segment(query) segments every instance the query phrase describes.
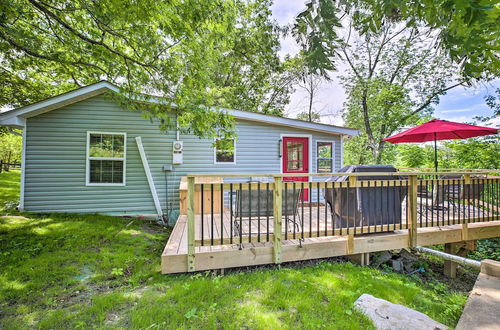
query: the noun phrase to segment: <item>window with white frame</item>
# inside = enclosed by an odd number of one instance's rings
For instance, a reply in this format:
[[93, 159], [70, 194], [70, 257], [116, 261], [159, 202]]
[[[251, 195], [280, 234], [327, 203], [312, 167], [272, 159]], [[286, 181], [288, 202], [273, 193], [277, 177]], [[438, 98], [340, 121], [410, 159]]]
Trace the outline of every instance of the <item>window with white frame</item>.
[[87, 132], [87, 185], [123, 185], [125, 181], [126, 139], [126, 133], [93, 132]]
[[333, 142], [327, 141], [317, 141], [317, 173], [332, 173], [333, 171]]
[[235, 139], [216, 139], [215, 144], [214, 151], [215, 163], [227, 164], [230, 163], [235, 164]]

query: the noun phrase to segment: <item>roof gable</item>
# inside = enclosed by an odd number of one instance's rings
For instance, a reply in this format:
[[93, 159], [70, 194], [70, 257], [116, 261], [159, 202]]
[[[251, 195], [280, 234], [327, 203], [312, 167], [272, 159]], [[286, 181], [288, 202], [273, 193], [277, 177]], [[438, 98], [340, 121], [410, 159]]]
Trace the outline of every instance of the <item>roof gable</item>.
[[[24, 127], [26, 118], [33, 117], [62, 107], [77, 102], [105, 93], [107, 91], [120, 92], [118, 87], [106, 81], [103, 81], [61, 94], [39, 102], [26, 106], [8, 111], [0, 114], [0, 125], [7, 126]], [[233, 116], [237, 119], [241, 119], [283, 126], [299, 128], [307, 130], [323, 132], [334, 134], [349, 135], [356, 135], [360, 132], [354, 129], [324, 124], [307, 122], [299, 120], [245, 111], [228, 109], [222, 109], [221, 111]]]

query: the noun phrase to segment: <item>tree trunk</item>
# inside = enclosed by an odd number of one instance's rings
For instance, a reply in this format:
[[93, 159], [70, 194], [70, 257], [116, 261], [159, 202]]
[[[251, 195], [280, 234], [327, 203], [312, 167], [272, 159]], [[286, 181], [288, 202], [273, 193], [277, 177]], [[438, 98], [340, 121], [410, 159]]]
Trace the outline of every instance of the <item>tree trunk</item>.
[[308, 114], [309, 122], [312, 122], [312, 109], [313, 103], [314, 93], [311, 88], [311, 91], [309, 101], [309, 107]]
[[7, 158], [7, 160], [5, 166], [5, 171], [8, 172], [9, 170], [10, 163], [11, 159], [11, 152], [9, 151]]

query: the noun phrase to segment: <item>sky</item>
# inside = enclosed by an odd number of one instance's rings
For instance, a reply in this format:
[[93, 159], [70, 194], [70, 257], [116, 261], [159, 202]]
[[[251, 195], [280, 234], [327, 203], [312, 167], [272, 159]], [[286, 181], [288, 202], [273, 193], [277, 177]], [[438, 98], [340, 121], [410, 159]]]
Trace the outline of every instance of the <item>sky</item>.
[[[500, 79], [496, 79], [493, 83], [483, 84], [473, 88], [458, 87], [451, 90], [445, 95], [440, 98], [439, 104], [435, 106], [434, 117], [441, 119], [460, 122], [471, 122], [474, 116], [482, 116], [491, 115], [492, 111], [485, 103], [484, 96], [494, 93], [495, 89], [500, 87]], [[345, 93], [339, 83], [338, 78], [346, 68], [339, 66], [331, 82], [323, 84], [319, 92], [315, 108], [320, 110], [322, 116], [321, 121], [328, 124], [341, 125], [344, 123], [340, 117], [339, 112], [345, 99]], [[273, 18], [281, 25], [292, 24], [296, 15], [305, 8], [304, 4], [306, 0], [275, 0], [272, 8]], [[306, 111], [307, 107], [306, 93], [298, 88], [291, 97], [291, 101], [286, 110], [287, 116], [294, 118], [300, 112]], [[298, 47], [293, 38], [289, 37], [281, 41], [280, 57], [289, 54], [294, 54], [298, 51]], [[500, 125], [500, 118], [496, 118], [488, 125]]]

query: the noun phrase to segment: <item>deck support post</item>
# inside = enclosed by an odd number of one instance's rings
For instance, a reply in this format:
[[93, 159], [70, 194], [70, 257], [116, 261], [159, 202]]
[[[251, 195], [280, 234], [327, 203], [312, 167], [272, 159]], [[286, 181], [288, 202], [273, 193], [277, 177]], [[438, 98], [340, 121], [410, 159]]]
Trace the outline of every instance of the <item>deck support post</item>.
[[187, 260], [188, 272], [192, 272], [196, 270], [195, 265], [195, 203], [195, 176], [190, 176], [187, 178], [188, 182], [188, 187], [187, 198], [188, 204], [187, 227], [187, 245], [188, 243], [187, 252]]
[[370, 253], [359, 253], [361, 254], [356, 254], [348, 255], [347, 258], [351, 263], [356, 264], [362, 266], [369, 266], [370, 264]]
[[278, 177], [274, 177], [274, 203], [273, 207], [274, 229], [274, 241], [273, 248], [274, 264], [280, 264], [282, 260], [282, 194], [283, 184], [282, 177], [276, 176]]
[[[443, 271], [445, 275], [451, 278], [456, 278], [458, 264], [455, 262], [448, 260], [444, 260], [444, 271]], [[444, 243], [444, 251], [445, 253], [454, 254], [456, 253], [456, 249], [454, 244], [450, 243], [446, 243], [445, 245]]]
[[[447, 253], [457, 255], [461, 257], [465, 257], [468, 252], [476, 249], [476, 241], [465, 241], [457, 243], [444, 243], [444, 252]], [[448, 260], [444, 260], [444, 269], [443, 271], [445, 275], [451, 278], [456, 278], [457, 274], [457, 269], [458, 263]]]
[[410, 175], [409, 177], [408, 206], [409, 210], [408, 211], [408, 247], [412, 248], [417, 246], [417, 197], [418, 180], [416, 175]]
[[[452, 278], [456, 278], [456, 275], [457, 263], [448, 260], [444, 260], [444, 269], [443, 271], [445, 275]], [[455, 251], [453, 244], [449, 243], [445, 243], [447, 244], [444, 244], [444, 252], [450, 254], [454, 254], [454, 249]]]

